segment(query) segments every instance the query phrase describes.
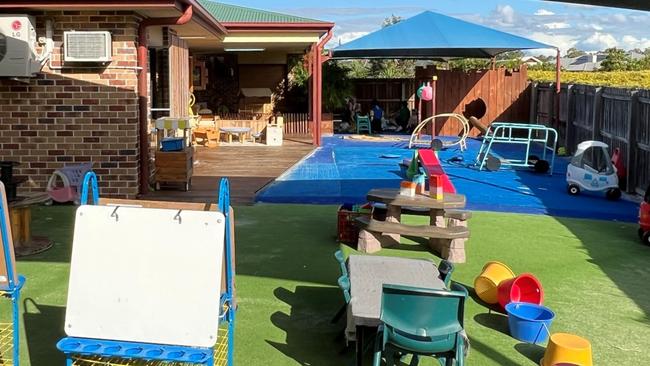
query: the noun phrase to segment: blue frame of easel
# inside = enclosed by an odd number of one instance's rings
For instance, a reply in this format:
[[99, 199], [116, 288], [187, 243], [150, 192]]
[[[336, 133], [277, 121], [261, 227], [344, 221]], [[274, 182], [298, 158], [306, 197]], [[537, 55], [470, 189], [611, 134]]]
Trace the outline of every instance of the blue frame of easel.
[[[81, 356], [110, 357], [151, 361], [184, 362], [212, 366], [215, 362], [213, 348], [191, 347], [108, 340], [104, 340], [70, 337], [65, 337], [57, 343], [57, 348], [66, 354], [66, 365], [72, 366], [75, 355]], [[222, 178], [219, 189], [219, 199], [218, 204], [219, 210], [225, 217], [225, 236], [226, 290], [220, 297], [220, 301], [222, 312], [219, 316], [221, 322], [228, 322], [228, 337], [227, 366], [234, 366], [234, 336], [236, 313], [236, 307], [234, 303], [234, 270], [231, 265], [233, 256], [231, 242], [232, 238], [231, 225], [229, 182], [227, 178]], [[94, 205], [99, 205], [99, 194], [97, 176], [93, 171], [88, 171], [84, 177], [80, 200], [81, 205], [88, 204], [90, 185]]]
[[9, 236], [9, 230], [10, 224], [6, 219], [4, 214], [1, 213], [9, 208], [4, 206], [4, 200], [0, 198], [0, 227], [2, 242], [2, 248], [4, 253], [5, 263], [7, 271], [7, 284], [0, 286], [0, 295], [4, 297], [8, 297], [12, 303], [13, 343], [12, 356], [13, 366], [19, 366], [20, 362], [19, 357], [19, 336], [20, 332], [19, 309], [18, 305], [20, 296], [20, 292], [25, 282], [25, 278], [18, 274], [16, 283], [15, 279], [17, 275], [11, 259], [11, 239]]

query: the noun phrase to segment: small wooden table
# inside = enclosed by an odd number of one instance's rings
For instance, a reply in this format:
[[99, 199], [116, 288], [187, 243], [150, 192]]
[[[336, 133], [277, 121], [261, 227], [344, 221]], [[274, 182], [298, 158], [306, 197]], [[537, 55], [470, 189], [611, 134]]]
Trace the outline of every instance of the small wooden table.
[[216, 128], [210, 127], [197, 127], [192, 130], [194, 140], [199, 143], [207, 147], [218, 147], [219, 143], [220, 132]]
[[[444, 229], [446, 225], [445, 218], [445, 210], [465, 208], [466, 200], [464, 195], [445, 192], [442, 200], [437, 200], [426, 195], [417, 195], [413, 197], [401, 195], [399, 189], [373, 189], [367, 195], [367, 200], [371, 202], [385, 203], [387, 207], [386, 217], [384, 226], [401, 227], [397, 232], [377, 232], [371, 229], [370, 225], [360, 229], [358, 249], [370, 253], [378, 251], [383, 247], [387, 247], [399, 244], [401, 240], [400, 230], [405, 235], [416, 235], [430, 238], [430, 246], [435, 250], [441, 253], [441, 257], [457, 262], [465, 262], [464, 247], [464, 242], [455, 241], [452, 245], [451, 240], [461, 238], [461, 230], [453, 228]], [[407, 225], [391, 225], [395, 224], [401, 224], [401, 214], [403, 208], [423, 209], [429, 213], [431, 230], [424, 227], [407, 227]], [[449, 232], [437, 238], [436, 233], [442, 229]], [[382, 226], [374, 223], [376, 227]], [[459, 245], [457, 249], [454, 244]]]
[[382, 288], [384, 284], [392, 284], [435, 289], [445, 289], [444, 282], [439, 279], [439, 271], [433, 262], [426, 260], [364, 255], [351, 255], [348, 260], [348, 267], [350, 282], [350, 290], [351, 300], [348, 306], [348, 321], [346, 329], [346, 338], [351, 339], [356, 339], [356, 364], [361, 366], [363, 358], [364, 333], [372, 333], [381, 323], [380, 317]]
[[244, 137], [251, 132], [251, 128], [249, 127], [220, 127], [219, 130], [221, 134], [227, 134], [228, 143], [232, 143], [232, 137], [233, 135], [237, 135], [240, 143], [244, 144]]

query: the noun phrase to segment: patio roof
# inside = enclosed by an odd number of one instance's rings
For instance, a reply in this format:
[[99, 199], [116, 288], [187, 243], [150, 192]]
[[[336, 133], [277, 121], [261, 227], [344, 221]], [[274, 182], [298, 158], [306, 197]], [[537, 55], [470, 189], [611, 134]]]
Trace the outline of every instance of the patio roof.
[[198, 0], [218, 21], [225, 23], [312, 23], [325, 23], [323, 21], [307, 18], [275, 12], [221, 3], [208, 0]]
[[549, 1], [580, 4], [587, 5], [591, 5], [611, 7], [627, 8], [632, 9], [650, 11], [650, 2], [643, 0], [546, 0]]
[[416, 58], [420, 59], [435, 58], [491, 58], [501, 53], [516, 50], [551, 48], [555, 47], [479, 25], [429, 11], [426, 11], [396, 24], [386, 27], [343, 45], [333, 49], [333, 58]]

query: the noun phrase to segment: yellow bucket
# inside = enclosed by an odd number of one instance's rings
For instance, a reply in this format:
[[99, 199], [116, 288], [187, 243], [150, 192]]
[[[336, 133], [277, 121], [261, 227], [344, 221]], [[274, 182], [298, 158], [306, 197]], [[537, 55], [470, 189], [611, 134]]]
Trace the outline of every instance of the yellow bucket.
[[540, 362], [540, 366], [574, 365], [579, 366], [593, 366], [592, 355], [592, 349], [589, 341], [585, 339], [575, 335], [564, 333], [556, 333], [551, 335], [544, 357]]
[[486, 263], [481, 272], [474, 282], [474, 288], [476, 293], [480, 299], [489, 304], [494, 304], [498, 303], [498, 286], [501, 282], [515, 277], [515, 275], [509, 267], [502, 263], [495, 261], [491, 261]]

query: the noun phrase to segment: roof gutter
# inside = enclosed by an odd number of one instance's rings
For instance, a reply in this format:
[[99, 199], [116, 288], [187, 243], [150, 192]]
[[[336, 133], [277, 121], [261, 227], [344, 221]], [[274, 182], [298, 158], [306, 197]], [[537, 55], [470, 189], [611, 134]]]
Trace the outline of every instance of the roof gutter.
[[262, 31], [267, 32], [319, 32], [324, 34], [330, 31], [334, 28], [335, 23], [321, 22], [301, 23], [279, 22], [224, 22], [220, 23], [231, 33], [248, 32], [258, 32]]
[[34, 0], [30, 1], [20, 2], [17, 1], [5, 3], [0, 3], [0, 8], [14, 8], [37, 9], [110, 9], [119, 8], [123, 10], [153, 9], [162, 8], [168, 8], [176, 4], [176, 0], [137, 0], [133, 1], [121, 0], [116, 0], [109, 3], [105, 1], [95, 0], [66, 0], [62, 1], [40, 0]]
[[193, 13], [193, 5], [189, 4], [185, 9], [183, 13], [180, 17], [160, 18], [151, 18], [142, 20], [139, 25], [138, 32], [137, 62], [140, 69], [138, 77], [139, 128], [140, 180], [140, 194], [148, 193], [150, 172], [149, 163], [149, 135], [148, 104], [148, 49], [147, 28], [151, 26], [176, 25], [181, 25], [186, 24], [192, 19]]

